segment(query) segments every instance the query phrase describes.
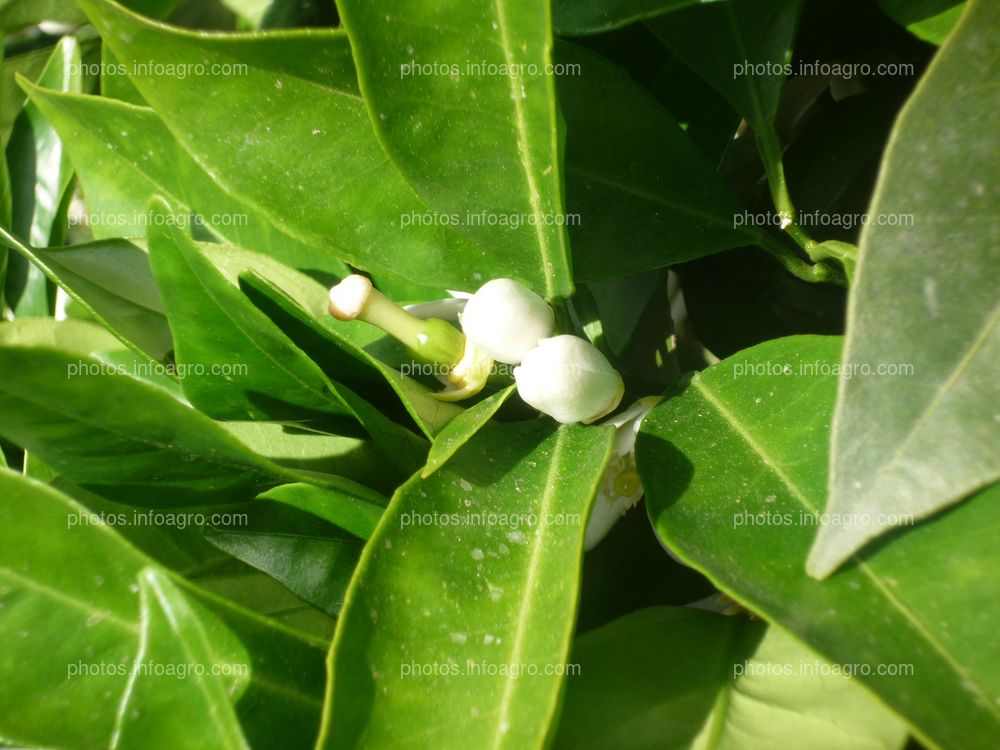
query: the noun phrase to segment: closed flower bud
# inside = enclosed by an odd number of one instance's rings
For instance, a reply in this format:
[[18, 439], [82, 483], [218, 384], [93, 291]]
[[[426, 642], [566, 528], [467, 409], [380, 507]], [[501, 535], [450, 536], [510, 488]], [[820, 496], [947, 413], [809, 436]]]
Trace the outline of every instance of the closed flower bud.
[[598, 349], [583, 339], [568, 334], [542, 340], [537, 347], [528, 352], [514, 372], [519, 394], [524, 401], [540, 411], [565, 424], [593, 421], [612, 411], [620, 402], [624, 389], [622, 378]]
[[509, 279], [495, 279], [486, 283], [469, 299], [461, 316], [462, 327], [466, 337], [482, 351], [497, 361], [509, 364], [519, 364], [525, 355], [537, 345], [539, 341], [552, 335], [554, 328], [554, 314], [548, 304], [538, 295], [519, 283]]

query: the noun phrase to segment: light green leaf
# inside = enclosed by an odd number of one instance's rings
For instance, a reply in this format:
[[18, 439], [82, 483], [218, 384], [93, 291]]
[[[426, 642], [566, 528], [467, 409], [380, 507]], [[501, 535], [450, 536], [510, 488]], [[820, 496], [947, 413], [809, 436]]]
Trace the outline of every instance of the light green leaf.
[[422, 464], [422, 440], [390, 420], [345, 387], [329, 380], [322, 370], [236, 288], [206, 258], [204, 252], [177, 225], [178, 215], [159, 199], [149, 209], [154, 220], [149, 229], [150, 260], [174, 334], [176, 359], [184, 392], [194, 406], [216, 419], [239, 420], [302, 418], [319, 414], [343, 417], [366, 428], [391, 463], [405, 472]]
[[146, 254], [142, 249], [126, 240], [106, 240], [60, 248], [34, 248], [21, 242], [0, 227], [0, 237], [45, 273], [48, 278], [62, 288], [101, 324], [137, 353], [156, 362], [165, 362], [173, 347], [172, 337]]
[[[482, 248], [454, 230], [443, 226], [411, 226], [400, 232], [401, 217], [427, 214], [428, 208], [387, 158], [377, 140], [359, 93], [347, 35], [339, 31], [321, 30], [271, 32], [264, 34], [209, 34], [189, 32], [148, 22], [105, 0], [79, 0], [105, 40], [131, 72], [133, 83], [185, 148], [233, 196], [287, 232], [314, 247], [364, 270], [391, 272], [417, 282], [443, 288], [476, 288], [477, 276], [497, 275], [482, 266]], [[218, 66], [218, 75], [183, 78], [153, 75], [156, 66]]]
[[802, 336], [771, 341], [740, 353], [695, 376], [684, 390], [661, 403], [645, 420], [637, 440], [637, 462], [650, 516], [661, 539], [683, 560], [708, 576], [719, 589], [805, 642], [833, 663], [841, 664], [906, 720], [923, 742], [935, 747], [974, 748], [990, 746], [1000, 733], [1000, 656], [982, 645], [993, 641], [1000, 594], [1000, 555], [990, 530], [1000, 528], [1000, 487], [987, 491], [947, 514], [862, 553], [833, 578], [819, 583], [805, 575], [804, 561], [824, 507], [828, 460], [828, 440], [836, 387], [835, 367], [840, 360], [840, 339]]
[[219, 674], [204, 667], [213, 664], [213, 655], [206, 629], [182, 594], [164, 573], [150, 566], [139, 574], [140, 609], [138, 647], [117, 711], [115, 728], [110, 747], [116, 750], [183, 747], [226, 750], [248, 748], [233, 707], [223, 674], [239, 674], [249, 667], [245, 650], [240, 661], [217, 662]]
[[[326, 308], [328, 298], [324, 290], [315, 298], [293, 300], [286, 290], [292, 288], [265, 280], [255, 267], [241, 276], [247, 294], [256, 305], [330, 375], [374, 403], [386, 404], [386, 400], [398, 401], [427, 438], [432, 438], [463, 411], [461, 406], [435, 398], [430, 388], [396, 369], [381, 359], [378, 344], [383, 343], [385, 336], [380, 330], [361, 321], [341, 322], [329, 315]], [[321, 303], [313, 310], [315, 300]]]
[[[108, 747], [115, 723], [117, 709], [127, 682], [127, 672], [138, 650], [140, 609], [136, 576], [152, 562], [124, 541], [115, 530], [94, 520], [91, 511], [60, 493], [5, 471], [0, 473], [0, 518], [9, 537], [0, 548], [0, 636], [6, 646], [0, 650], [0, 700], [5, 706], [28, 700], [32, 710], [0, 713], [0, 736], [12, 744], [47, 747]], [[323, 680], [321, 640], [304, 637], [180, 578], [175, 581], [198, 601], [190, 601], [212, 645], [215, 664], [231, 664], [242, 650], [225, 628], [235, 633], [252, 659], [249, 681], [237, 706], [244, 731], [254, 747], [299, 746], [312, 742], [317, 727]]]
[[[367, 484], [375, 490], [389, 494], [407, 477], [386, 464], [385, 459], [370, 439], [329, 434], [294, 423], [266, 422], [243, 422], [219, 422], [224, 429], [257, 454], [288, 468], [311, 472], [339, 475]], [[384, 498], [379, 505], [388, 504]]]
[[480, 432], [443, 467], [425, 481], [414, 477], [398, 491], [365, 551], [350, 588], [331, 653], [331, 680], [319, 748], [471, 747], [520, 748], [541, 746], [557, 711], [561, 679], [557, 674], [567, 657], [574, 618], [585, 518], [610, 452], [613, 429], [570, 425], [555, 429], [547, 419], [492, 426]]
[[467, 409], [448, 423], [434, 439], [425, 465], [420, 475], [425, 479], [440, 468], [488, 422], [504, 403], [516, 390], [514, 385], [493, 394]]
[[[217, 504], [247, 500], [264, 489], [291, 481], [311, 481], [378, 502], [379, 495], [355, 482], [334, 476], [286, 469], [256, 454], [205, 416], [183, 404], [161, 388], [121, 374], [80, 351], [53, 344], [51, 336], [25, 337], [25, 321], [0, 326], [0, 435], [34, 453], [59, 474], [99, 494], [138, 505], [160, 507]], [[40, 327], [61, 330], [66, 337], [86, 336], [95, 326], [75, 321], [56, 322], [49, 320]], [[29, 328], [37, 332], [41, 320]]]
[[196, 213], [190, 221], [230, 243], [244, 246], [298, 268], [321, 271], [344, 277], [348, 268], [324, 251], [316, 250], [288, 235], [222, 188], [190, 157], [151, 109], [99, 97], [61, 94], [20, 81], [32, 101], [61, 136], [80, 178], [87, 202], [89, 226], [96, 238], [145, 236], [151, 217], [147, 212], [149, 198], [158, 193]]
[[567, 206], [569, 214], [576, 218], [569, 229], [573, 244], [575, 276], [579, 280], [611, 279], [690, 260], [704, 255], [753, 242], [755, 233], [734, 227], [734, 215], [743, 210], [736, 197], [672, 116], [624, 71], [582, 47], [563, 42], [556, 47], [558, 63], [578, 66], [579, 73], [559, 78], [559, 94], [567, 124], [566, 153]]
[[310, 513], [343, 529], [362, 539], [368, 540], [374, 532], [384, 512], [384, 508], [376, 504], [364, 501], [342, 492], [301, 483], [278, 486], [262, 494], [257, 499], [282, 503]]
[[[924, 519], [1000, 478], [1000, 282], [1000, 221], [996, 209], [1000, 196], [1000, 154], [990, 139], [1000, 127], [1000, 93], [994, 84], [1000, 75], [1000, 52], [992, 41], [1000, 32], [1000, 5], [990, 1], [970, 3], [967, 15], [935, 59], [897, 121], [869, 213], [876, 217], [895, 217], [897, 221], [873, 221], [862, 229], [860, 262], [849, 302], [846, 345], [832, 439], [829, 512], [869, 518], [851, 528], [823, 525], [807, 561], [810, 575], [825, 577], [862, 546], [900, 522], [893, 518]], [[942, 144], [941, 132], [955, 133]]]
[[966, 7], [966, 3], [956, 0], [878, 0], [879, 4], [884, 12], [920, 39], [936, 45], [941, 45], [955, 26]]
[[[485, 255], [470, 268], [478, 282], [501, 276], [517, 277], [549, 298], [568, 297], [573, 289], [563, 212], [561, 165], [554, 77], [545, 69], [551, 65], [551, 26], [548, 3], [525, 0], [385, 0], [377, 5], [361, 0], [343, 0], [338, 4], [358, 66], [358, 78], [375, 130], [388, 154], [431, 209], [428, 219], [457, 217], [455, 225], [485, 248]], [[443, 71], [424, 73], [423, 63], [444, 67]]]
[[652, 750], [662, 748], [710, 748], [714, 750], [772, 750], [776, 748], [886, 750], [902, 747], [907, 737], [905, 726], [844, 673], [781, 631], [740, 615], [726, 616], [696, 609], [664, 608], [638, 610], [576, 639], [571, 659], [579, 673], [568, 677], [565, 702], [554, 747], [602, 750]]
[[552, 5], [553, 27], [558, 34], [566, 36], [583, 36], [602, 33], [622, 27], [640, 20], [650, 18], [704, 2], [710, 2], [714, 0], [553, 0]]
[[[6, 706], [29, 700], [32, 710], [2, 713], [0, 735], [19, 744], [52, 747], [107, 747], [115, 724], [116, 712], [124, 695], [142, 629], [136, 577], [147, 561], [104, 526], [88, 524], [83, 508], [57, 492], [5, 470], [0, 470], [0, 518], [9, 536], [0, 550], [0, 634], [6, 646], [0, 652], [0, 698]], [[222, 624], [209, 617], [202, 635], [201, 649], [189, 659], [207, 670], [214, 664], [230, 664], [239, 657], [240, 646]], [[229, 683], [230, 691], [237, 692], [246, 679]], [[178, 698], [177, 684], [163, 696]]]

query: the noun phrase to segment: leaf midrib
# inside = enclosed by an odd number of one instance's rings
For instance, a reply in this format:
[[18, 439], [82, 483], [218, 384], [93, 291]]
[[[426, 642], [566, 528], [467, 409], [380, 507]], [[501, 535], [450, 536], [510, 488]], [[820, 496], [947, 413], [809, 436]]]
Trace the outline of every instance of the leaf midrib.
[[[521, 598], [517, 614], [516, 630], [513, 637], [509, 663], [519, 664], [522, 660], [529, 623], [532, 615], [534, 601], [533, 592], [537, 591], [542, 561], [542, 552], [545, 547], [547, 524], [540, 524], [533, 538], [524, 584], [521, 590], [527, 594]], [[538, 511], [538, 518], [546, 518], [551, 511], [551, 506], [555, 499], [561, 456], [567, 432], [566, 428], [559, 428], [556, 433], [556, 440], [553, 448], [548, 471], [545, 478], [545, 486]], [[506, 737], [504, 727], [510, 727], [510, 711], [517, 679], [508, 675], [497, 711], [497, 728], [494, 735], [493, 744], [494, 750], [501, 747]]]
[[[554, 278], [556, 266], [554, 262], [553, 252], [549, 245], [549, 238], [545, 231], [544, 213], [542, 209], [540, 192], [535, 177], [535, 169], [528, 141], [528, 131], [523, 102], [517, 87], [519, 78], [512, 76], [508, 76], [511, 98], [514, 104], [514, 116], [517, 139], [518, 155], [527, 184], [529, 201], [535, 220], [535, 232], [542, 263], [542, 269], [546, 287], [546, 296], [549, 300], [555, 297], [557, 290], [557, 285]], [[496, 14], [501, 48], [508, 64], [513, 63], [514, 55], [510, 40], [504, 0], [493, 0], [494, 8]]]

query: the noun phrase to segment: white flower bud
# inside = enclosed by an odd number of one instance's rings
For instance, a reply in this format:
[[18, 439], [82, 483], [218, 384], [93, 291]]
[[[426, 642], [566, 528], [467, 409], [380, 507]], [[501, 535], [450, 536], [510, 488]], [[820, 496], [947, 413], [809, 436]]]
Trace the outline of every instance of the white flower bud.
[[583, 339], [569, 334], [541, 340], [537, 347], [528, 352], [513, 372], [521, 398], [535, 408], [564, 424], [593, 421], [616, 408], [624, 392], [624, 385], [620, 375], [597, 348]]
[[461, 316], [462, 328], [467, 338], [493, 359], [508, 364], [518, 364], [528, 352], [536, 346], [541, 339], [551, 336], [554, 329], [554, 316], [551, 308], [540, 296], [519, 283], [509, 279], [495, 279], [486, 283], [469, 299]]
[[643, 489], [636, 469], [634, 449], [637, 435], [644, 418], [661, 399], [658, 395], [641, 399], [617, 416], [602, 423], [615, 426], [617, 431], [611, 457], [603, 475], [586, 528], [584, 544], [586, 550], [590, 550], [600, 542], [623, 515], [640, 501], [643, 495]]

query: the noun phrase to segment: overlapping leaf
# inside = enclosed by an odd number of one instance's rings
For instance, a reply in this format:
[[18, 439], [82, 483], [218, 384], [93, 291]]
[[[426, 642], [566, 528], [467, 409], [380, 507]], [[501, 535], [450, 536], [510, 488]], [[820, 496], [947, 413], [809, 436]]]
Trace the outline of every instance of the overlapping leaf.
[[[832, 441], [829, 512], [868, 517], [871, 521], [851, 527], [823, 526], [808, 560], [811, 574], [824, 577], [867, 542], [892, 527], [899, 518], [926, 518], [1000, 478], [1000, 261], [1000, 220], [995, 209], [1000, 198], [1000, 155], [990, 135], [1000, 128], [1000, 93], [994, 84], [1000, 75], [1000, 53], [990, 41], [1000, 32], [1000, 7], [990, 2], [972, 2], [962, 23], [941, 50], [897, 122], [869, 213], [876, 218], [862, 232], [860, 269], [850, 297], [845, 352]], [[941, 143], [941, 132], [960, 134]]]
[[551, 69], [551, 24], [548, 5], [527, 0], [387, 0], [376, 5], [362, 0], [343, 0], [339, 5], [357, 62], [359, 83], [379, 139], [402, 173], [427, 202], [430, 212], [412, 217], [418, 225], [426, 221], [456, 226], [487, 249], [483, 260], [472, 259], [469, 271], [481, 282], [500, 275], [521, 279], [549, 298], [570, 296], [572, 286], [563, 202], [555, 84]]
[[480, 432], [445, 465], [425, 481], [415, 477], [399, 490], [366, 549], [348, 594], [331, 653], [331, 679], [320, 746], [328, 748], [422, 746], [438, 748], [480, 746], [524, 748], [542, 745], [558, 706], [561, 668], [567, 656], [574, 615], [585, 518], [611, 447], [612, 429], [569, 425], [556, 429], [539, 420], [495, 426]]
[[[663, 402], [645, 420], [637, 441], [637, 460], [651, 517], [661, 538], [680, 557], [708, 575], [725, 592], [798, 637], [832, 662], [842, 664], [909, 722], [919, 736], [940, 747], [976, 748], [990, 745], [1000, 733], [1000, 717], [995, 698], [1000, 694], [1000, 657], [991, 644], [1000, 600], [1000, 584], [995, 573], [1000, 557], [989, 530], [1000, 526], [1000, 487], [983, 493], [951, 512], [858, 555], [833, 578], [821, 583], [806, 576], [803, 563], [824, 510], [830, 431], [841, 345], [839, 338], [792, 337], [766, 343], [740, 353], [695, 376], [681, 393]], [[861, 520], [832, 514], [827, 519], [846, 526]], [[978, 604], [970, 610], [970, 595]]]

